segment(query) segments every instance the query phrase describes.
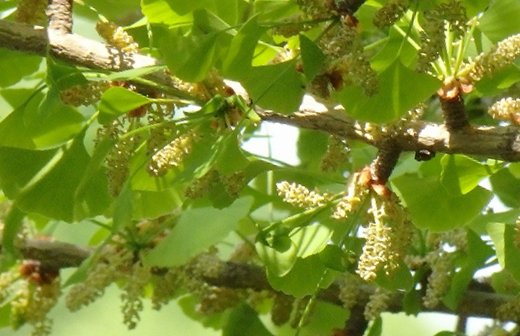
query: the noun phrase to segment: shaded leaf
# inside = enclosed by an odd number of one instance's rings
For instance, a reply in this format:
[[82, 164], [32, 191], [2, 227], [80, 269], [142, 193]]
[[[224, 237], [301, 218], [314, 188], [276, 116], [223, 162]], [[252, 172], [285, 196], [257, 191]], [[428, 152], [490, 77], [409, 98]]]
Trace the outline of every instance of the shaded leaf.
[[252, 197], [244, 197], [237, 200], [227, 208], [220, 210], [213, 208], [197, 208], [185, 210], [180, 217], [179, 221], [171, 231], [145, 258], [145, 263], [150, 266], [167, 267], [181, 265], [185, 263], [195, 256], [221, 240], [237, 227], [239, 221], [248, 214], [253, 201]]
[[223, 329], [222, 334], [224, 336], [241, 336], [245, 335], [252, 336], [274, 336], [266, 328], [260, 320], [255, 309], [246, 304], [241, 304], [233, 309], [226, 324]]
[[314, 42], [304, 35], [300, 35], [300, 41], [301, 55], [303, 63], [303, 72], [308, 83], [322, 70], [325, 60], [325, 56], [321, 49]]

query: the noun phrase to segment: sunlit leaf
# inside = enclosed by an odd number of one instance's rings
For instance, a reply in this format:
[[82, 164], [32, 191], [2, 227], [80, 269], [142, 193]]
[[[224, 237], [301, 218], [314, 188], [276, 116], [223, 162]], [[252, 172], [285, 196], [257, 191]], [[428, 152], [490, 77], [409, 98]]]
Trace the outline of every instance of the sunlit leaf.
[[252, 68], [252, 60], [255, 52], [255, 48], [261, 35], [265, 32], [265, 28], [260, 27], [257, 22], [257, 17], [253, 17], [247, 21], [233, 38], [227, 56], [224, 61], [222, 67], [223, 75], [231, 79], [239, 80], [247, 76], [247, 72]]
[[511, 207], [516, 208], [520, 207], [520, 179], [516, 177], [506, 168], [500, 170], [491, 176], [489, 180], [491, 184], [493, 191], [503, 203], [507, 206]]
[[[266, 109], [270, 109], [276, 112], [286, 114], [297, 111], [301, 103], [304, 93], [304, 85], [302, 79], [302, 75], [298, 73], [294, 62], [290, 61], [284, 63], [255, 67], [252, 68], [249, 73], [242, 83], [255, 103]], [[283, 92], [283, 96], [279, 95]]]
[[183, 15], [178, 14], [175, 10], [175, 6], [172, 6], [169, 1], [165, 0], [142, 0], [142, 13], [145, 15], [149, 22], [156, 23], [163, 23], [169, 25], [179, 24], [183, 24], [188, 25], [193, 21], [193, 17], [192, 12], [188, 12]]
[[102, 94], [98, 108], [100, 112], [98, 119], [101, 124], [107, 124], [121, 115], [146, 104], [150, 103], [150, 99], [138, 93], [129, 90], [125, 88], [116, 86], [109, 89]]
[[478, 186], [480, 181], [489, 175], [485, 166], [479, 162], [466, 156], [460, 155], [444, 155], [441, 160], [441, 164], [443, 167], [441, 178], [441, 182], [447, 191], [455, 195], [461, 194], [466, 194]]
[[170, 71], [176, 76], [184, 80], [191, 82], [198, 82], [204, 79], [214, 64], [217, 47], [219, 40], [219, 33], [212, 33], [200, 35], [192, 35], [184, 36], [180, 30], [171, 30], [159, 37], [158, 46]]
[[359, 120], [380, 123], [386, 122], [397, 119], [426, 99], [429, 97], [440, 87], [441, 83], [438, 79], [428, 75], [418, 73], [407, 68], [402, 64], [400, 60], [397, 60], [378, 76], [379, 86], [379, 92], [370, 97], [366, 96], [362, 88], [358, 86], [349, 86], [340, 91], [337, 95], [338, 100], [342, 104], [349, 115]]
[[489, 223], [487, 226], [488, 233], [493, 242], [497, 258], [502, 268], [509, 272], [513, 277], [517, 283], [520, 283], [520, 254], [518, 254], [518, 250], [515, 245], [515, 226], [502, 223]]
[[520, 21], [516, 19], [520, 14], [520, 2], [513, 0], [497, 0], [492, 3], [479, 20], [479, 28], [489, 39], [495, 43], [512, 35], [520, 33]]
[[264, 241], [260, 240], [256, 242], [255, 247], [259, 257], [270, 272], [276, 276], [281, 277], [287, 274], [292, 268], [296, 262], [298, 250], [296, 245], [292, 242], [290, 238], [286, 236], [275, 236], [271, 242], [267, 243]]
[[31, 55], [17, 51], [1, 48], [0, 51], [0, 69], [2, 69], [2, 76], [0, 76], [0, 87], [8, 87], [18, 82], [24, 77], [29, 75], [37, 71], [42, 60], [42, 57]]
[[457, 196], [447, 191], [439, 180], [435, 177], [425, 178], [421, 178], [414, 174], [406, 174], [393, 179], [392, 182], [399, 191], [409, 211], [411, 219], [415, 225], [421, 228], [426, 228], [436, 231], [442, 231], [465, 225], [479, 214], [488, 203], [491, 198], [492, 193], [485, 189], [480, 187], [476, 187], [471, 191], [464, 195]]

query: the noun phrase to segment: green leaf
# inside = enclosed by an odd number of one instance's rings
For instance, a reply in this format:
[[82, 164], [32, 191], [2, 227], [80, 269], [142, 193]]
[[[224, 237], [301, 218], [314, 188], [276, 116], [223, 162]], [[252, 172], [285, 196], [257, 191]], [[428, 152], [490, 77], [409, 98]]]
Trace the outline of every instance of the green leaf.
[[159, 191], [155, 191], [141, 190], [137, 191], [133, 190], [133, 219], [138, 220], [145, 218], [156, 218], [171, 213], [173, 209], [179, 208], [182, 203], [179, 192], [176, 188], [167, 188]]
[[42, 57], [30, 55], [29, 54], [2, 48], [0, 51], [0, 69], [2, 69], [2, 74], [0, 77], [0, 87], [7, 87], [19, 82], [22, 78], [31, 74], [38, 70], [42, 60]]
[[464, 155], [444, 155], [441, 160], [441, 164], [443, 168], [441, 175], [441, 183], [449, 192], [455, 195], [466, 194], [478, 186], [480, 181], [489, 175], [485, 166], [479, 162]]
[[59, 158], [55, 158], [56, 155], [61, 155], [61, 152], [55, 149], [39, 151], [7, 147], [0, 147], [0, 185], [4, 194], [11, 199], [15, 198], [37, 175], [49, 162]]
[[216, 166], [219, 172], [225, 175], [230, 175], [245, 168], [249, 163], [249, 161], [244, 154], [243, 150], [240, 147], [238, 136], [238, 132], [239, 128], [236, 128], [236, 131], [227, 134], [224, 138], [221, 145], [217, 148], [220, 150], [216, 163]]
[[388, 122], [396, 119], [402, 116], [409, 110], [432, 95], [441, 86], [441, 82], [437, 79], [428, 75], [418, 73], [407, 68], [402, 64], [400, 60], [397, 60], [378, 76], [379, 86], [379, 92], [371, 97], [366, 96], [362, 88], [358, 86], [350, 86], [343, 89], [337, 94], [338, 101], [344, 106], [347, 113], [354, 118], [359, 120], [380, 123]]
[[382, 49], [375, 55], [371, 58], [370, 62], [373, 69], [379, 73], [383, 71], [393, 64], [398, 57], [405, 66], [409, 67], [417, 56], [417, 51], [407, 38], [402, 49], [403, 41], [406, 38], [393, 26], [389, 31], [388, 40]]
[[2, 251], [9, 260], [14, 261], [18, 255], [17, 247], [15, 247], [15, 241], [18, 234], [20, 233], [26, 213], [19, 208], [15, 202], [11, 207], [4, 221], [4, 226], [2, 232]]
[[82, 130], [84, 120], [83, 116], [74, 108], [64, 104], [60, 98], [60, 94], [57, 89], [51, 87], [46, 94], [38, 109], [31, 110], [25, 109], [25, 122], [31, 134], [33, 140], [37, 148], [48, 148], [60, 145], [72, 138]]
[[383, 288], [387, 289], [391, 291], [396, 291], [400, 290], [409, 291], [413, 288], [414, 284], [414, 280], [409, 268], [404, 262], [400, 262], [398, 269], [393, 272], [390, 277], [385, 274], [384, 270], [380, 270], [375, 281], [377, 285]]
[[468, 253], [457, 260], [458, 269], [451, 281], [451, 285], [449, 290], [444, 297], [443, 301], [446, 306], [452, 309], [456, 309], [461, 302], [468, 286], [472, 280], [476, 271], [484, 266], [487, 260], [494, 255], [493, 249], [484, 242], [476, 233], [471, 230], [467, 230], [468, 248]]
[[142, 0], [142, 4], [141, 11], [146, 17], [150, 23], [162, 23], [168, 25], [182, 24], [189, 25], [193, 20], [193, 16], [191, 11], [183, 15], [176, 13], [173, 6], [166, 0]]
[[474, 218], [479, 215], [483, 207], [487, 205], [493, 194], [485, 189], [480, 187], [476, 187], [471, 191], [464, 195], [455, 195], [447, 191], [437, 177], [420, 178], [417, 174], [404, 174], [392, 180], [392, 182], [397, 188], [409, 211], [411, 219], [416, 226], [420, 228], [427, 228], [437, 232], [448, 230], [465, 225]]
[[203, 8], [212, 2], [209, 0], [193, 0], [189, 1], [181, 0], [167, 0], [167, 2], [174, 11], [180, 15], [184, 15], [194, 11], [194, 10], [199, 8]]
[[[74, 212], [75, 206], [75, 197], [76, 191], [83, 178], [86, 169], [90, 161], [90, 157], [86, 151], [83, 144], [84, 132], [77, 136], [71, 144], [61, 151], [61, 156], [56, 156], [51, 163], [46, 166], [24, 189], [17, 197], [18, 203], [21, 209], [30, 212], [35, 212], [47, 217], [68, 222], [78, 221], [85, 218], [86, 213], [78, 214]], [[82, 200], [88, 203], [96, 201], [103, 194], [92, 193]], [[89, 213], [89, 218], [100, 214], [98, 213]]]
[[332, 230], [324, 225], [314, 224], [315, 225], [310, 225], [299, 228], [296, 229], [294, 233], [291, 233], [290, 238], [296, 247], [297, 249], [297, 256], [303, 258], [319, 253], [326, 247], [327, 243], [332, 235]]
[[126, 183], [124, 187], [123, 187], [114, 204], [113, 223], [113, 232], [117, 232], [122, 229], [128, 226], [132, 222], [133, 210], [133, 196], [128, 183]]
[[506, 168], [501, 169], [490, 177], [490, 181], [493, 191], [504, 204], [509, 207], [516, 208], [520, 208], [520, 179], [516, 177]]
[[280, 18], [289, 14], [295, 13], [298, 9], [296, 2], [289, 0], [258, 0], [254, 2], [255, 9], [255, 13], [259, 15], [259, 19], [262, 21], [275, 21]]
[[271, 241], [267, 242], [261, 238], [254, 244], [259, 257], [270, 272], [276, 276], [281, 277], [287, 274], [291, 270], [295, 263], [297, 258], [297, 253], [298, 251], [295, 245], [288, 236], [275, 236]]
[[515, 238], [516, 234], [514, 225], [509, 225], [502, 223], [489, 223], [487, 226], [488, 233], [494, 244], [496, 255], [501, 266], [513, 276], [517, 283], [520, 283], [520, 255], [515, 245]]
[[76, 85], [86, 85], [88, 82], [82, 72], [75, 67], [65, 63], [56, 60], [50, 57], [47, 57], [47, 83], [52, 87], [60, 91], [65, 90]]
[[239, 80], [247, 77], [247, 72], [252, 68], [252, 61], [255, 51], [259, 39], [266, 29], [259, 26], [257, 22], [257, 16], [252, 16], [241, 28], [233, 38], [226, 58], [223, 60], [222, 71], [223, 75], [230, 79]]
[[252, 197], [244, 197], [237, 200], [227, 208], [220, 210], [213, 208], [197, 208], [185, 210], [176, 225], [171, 231], [145, 258], [145, 263], [150, 266], [167, 267], [181, 265], [187, 262], [192, 258], [223, 239], [233, 230], [237, 227], [239, 221], [247, 215], [253, 202]]
[[516, 19], [520, 16], [520, 3], [516, 0], [498, 0], [493, 2], [489, 8], [485, 11], [483, 16], [479, 20], [479, 28], [491, 41], [495, 43], [508, 37], [515, 34], [520, 33], [520, 21]]
[[408, 315], [412, 315], [417, 316], [422, 310], [421, 299], [417, 290], [412, 290], [408, 292], [404, 295], [403, 302], [403, 311]]
[[181, 29], [167, 31], [158, 38], [158, 46], [170, 71], [176, 76], [188, 82], [199, 82], [203, 80], [213, 66], [215, 61], [215, 56], [219, 39], [219, 33], [212, 33], [200, 35], [193, 35], [183, 36]]
[[301, 74], [297, 72], [294, 61], [290, 61], [284, 63], [255, 67], [250, 70], [248, 77], [244, 79], [242, 83], [255, 103], [266, 109], [270, 109], [278, 113], [287, 114], [297, 111], [300, 105], [305, 92]]
[[130, 80], [136, 78], [140, 77], [163, 70], [167, 67], [163, 65], [157, 65], [155, 66], [151, 66], [133, 69], [117, 72], [115, 72], [105, 77], [105, 80], [110, 81]]
[[325, 56], [321, 49], [314, 42], [304, 35], [299, 35], [300, 41], [301, 55], [303, 63], [303, 72], [307, 81], [309, 82], [322, 70], [325, 60]]
[[320, 259], [324, 265], [328, 268], [341, 272], [345, 272], [351, 264], [346, 253], [339, 246], [335, 245], [326, 245], [324, 249], [319, 253]]
[[106, 124], [112, 121], [121, 115], [151, 102], [147, 97], [122, 87], [112, 87], [104, 92], [101, 98], [98, 108], [100, 112], [98, 119], [101, 124]]
[[[304, 259], [300, 258], [297, 258], [296, 262], [290, 271], [282, 277], [277, 276], [268, 270], [267, 273], [268, 281], [274, 289], [299, 298], [313, 294], [316, 290], [326, 270], [327, 270], [321, 261], [319, 255], [313, 255]], [[301, 280], [305, 278], [305, 282]]]
[[367, 336], [378, 336], [382, 335], [382, 329], [383, 321], [381, 317], [382, 316], [378, 316], [372, 323], [368, 331], [368, 332]]
[[222, 336], [242, 336], [246, 335], [251, 336], [274, 336], [266, 328], [260, 320], [257, 311], [244, 303], [232, 309], [229, 319], [222, 331]]

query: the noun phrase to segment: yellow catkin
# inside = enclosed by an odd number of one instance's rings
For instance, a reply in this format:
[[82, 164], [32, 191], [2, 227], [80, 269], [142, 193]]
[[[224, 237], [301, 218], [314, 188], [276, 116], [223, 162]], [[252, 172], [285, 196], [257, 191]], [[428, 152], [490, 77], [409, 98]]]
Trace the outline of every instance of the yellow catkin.
[[501, 70], [512, 64], [520, 54], [520, 33], [509, 37], [501, 41], [488, 52], [478, 55], [474, 61], [470, 60], [469, 65], [468, 63], [462, 73], [467, 72], [466, 77], [473, 81], [478, 81], [487, 76], [492, 76]]
[[321, 194], [316, 191], [310, 191], [305, 187], [299, 184], [295, 183], [290, 184], [290, 183], [286, 181], [281, 182], [277, 184], [278, 195], [283, 198], [284, 201], [295, 206], [308, 209], [325, 205], [327, 203], [329, 196], [326, 194]]
[[490, 108], [488, 112], [493, 118], [499, 120], [509, 122], [517, 126], [520, 126], [520, 99], [514, 99], [510, 97], [506, 97], [494, 103]]

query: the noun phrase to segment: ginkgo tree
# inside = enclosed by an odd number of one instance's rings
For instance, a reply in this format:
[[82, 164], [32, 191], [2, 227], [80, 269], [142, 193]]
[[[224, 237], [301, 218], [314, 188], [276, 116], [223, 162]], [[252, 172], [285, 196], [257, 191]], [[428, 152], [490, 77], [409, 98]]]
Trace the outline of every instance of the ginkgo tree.
[[[403, 312], [413, 316], [430, 310], [458, 315], [458, 328], [438, 335], [463, 335], [468, 317], [487, 317], [497, 321], [481, 335], [517, 335], [520, 318], [520, 68], [520, 1], [514, 0], [114, 0], [8, 0], [0, 3], [0, 106], [0, 188], [2, 192], [2, 217], [0, 275], [0, 325], [15, 330], [28, 323], [36, 336], [52, 334], [52, 320], [47, 316], [61, 296], [72, 313], [100, 298], [107, 287], [115, 284], [121, 292], [123, 323], [131, 330], [138, 324], [145, 300], [158, 310], [168, 304], [179, 304], [187, 316], [228, 336], [251, 335], [381, 335], [384, 312]], [[297, 165], [246, 150], [243, 143], [266, 135], [261, 125], [272, 122], [298, 127]], [[58, 225], [98, 227], [84, 246], [52, 238]], [[500, 270], [477, 279], [475, 272], [492, 267]], [[493, 198], [505, 205], [499, 209], [488, 206]]]

